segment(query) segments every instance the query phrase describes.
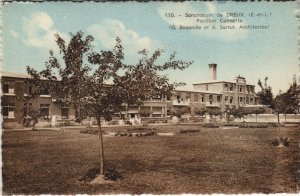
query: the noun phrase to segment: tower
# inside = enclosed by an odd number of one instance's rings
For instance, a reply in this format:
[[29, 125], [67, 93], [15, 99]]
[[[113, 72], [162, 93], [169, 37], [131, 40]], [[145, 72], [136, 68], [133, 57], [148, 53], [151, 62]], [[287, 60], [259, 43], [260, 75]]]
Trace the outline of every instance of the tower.
[[217, 72], [216, 74], [217, 68], [217, 64], [209, 64], [209, 68], [210, 80], [216, 80], [217, 78]]
[[299, 70], [297, 76], [297, 85], [300, 85], [300, 63], [299, 65]]

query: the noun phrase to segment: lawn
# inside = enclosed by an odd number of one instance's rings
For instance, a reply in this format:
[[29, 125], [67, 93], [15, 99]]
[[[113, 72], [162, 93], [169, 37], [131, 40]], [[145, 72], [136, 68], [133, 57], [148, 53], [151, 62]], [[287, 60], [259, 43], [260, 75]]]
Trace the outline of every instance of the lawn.
[[[155, 194], [169, 194], [192, 193], [204, 194], [215, 193], [268, 193], [283, 192], [294, 193], [298, 192], [299, 178], [297, 178], [297, 170], [300, 170], [300, 151], [299, 146], [300, 132], [298, 127], [281, 127], [281, 136], [288, 137], [292, 139], [288, 147], [277, 148], [269, 145], [278, 134], [278, 128], [257, 129], [220, 129], [205, 128], [188, 125], [156, 127], [163, 132], [178, 132], [182, 129], [201, 129], [200, 132], [181, 134], [170, 136], [124, 137], [104, 137], [106, 161], [107, 167], [116, 169], [124, 178], [111, 184], [97, 185], [85, 183], [79, 181], [87, 172], [98, 164], [98, 135], [82, 134], [79, 129], [31, 131], [4, 131], [2, 136], [3, 184], [3, 194], [51, 194], [115, 194], [119, 193], [138, 194], [148, 193]], [[105, 132], [115, 132], [125, 128], [105, 128]]]

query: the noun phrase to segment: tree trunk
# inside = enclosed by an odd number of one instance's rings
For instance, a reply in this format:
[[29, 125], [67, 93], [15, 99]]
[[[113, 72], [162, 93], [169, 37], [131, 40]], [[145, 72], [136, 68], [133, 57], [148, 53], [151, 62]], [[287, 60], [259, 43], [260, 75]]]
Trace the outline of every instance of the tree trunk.
[[33, 120], [32, 131], [35, 131], [36, 120]]
[[286, 116], [287, 114], [285, 112], [285, 124], [286, 122]]
[[280, 119], [279, 112], [277, 113], [278, 123], [278, 136], [280, 139]]
[[104, 175], [104, 151], [103, 138], [101, 126], [101, 121], [99, 116], [97, 119], [98, 123], [96, 124], [98, 124], [99, 134], [100, 146], [99, 144], [100, 156], [100, 175]]

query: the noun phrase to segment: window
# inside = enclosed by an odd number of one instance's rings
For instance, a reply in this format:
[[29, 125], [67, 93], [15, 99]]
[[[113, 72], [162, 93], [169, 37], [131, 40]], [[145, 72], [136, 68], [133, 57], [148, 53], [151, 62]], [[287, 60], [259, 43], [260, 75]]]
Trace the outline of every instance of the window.
[[208, 91], [208, 85], [206, 83], [206, 91]]
[[231, 91], [233, 91], [233, 86], [231, 84], [229, 87], [230, 92]]
[[198, 102], [198, 94], [194, 94], [194, 102]]
[[230, 97], [230, 104], [234, 103], [233, 102], [233, 97]]
[[225, 91], [228, 91], [228, 84], [225, 84]]
[[244, 91], [243, 90], [242, 86], [240, 86], [239, 91], [240, 92]]
[[243, 97], [239, 97], [240, 102], [243, 102]]
[[186, 96], [186, 101], [190, 101], [190, 97], [191, 97], [190, 93], [187, 93]]
[[64, 103], [62, 103], [61, 106], [61, 118], [64, 119], [68, 119], [69, 107], [70, 106]]
[[225, 103], [229, 102], [228, 101], [228, 96], [225, 96]]
[[250, 98], [250, 102], [252, 105], [253, 102], [253, 98]]
[[212, 104], [213, 100], [213, 95], [209, 95], [209, 103]]
[[161, 114], [152, 114], [152, 117], [161, 117]]
[[172, 115], [171, 108], [169, 106], [167, 109], [167, 115]]
[[15, 103], [9, 103], [2, 106], [2, 114], [4, 117], [13, 118], [14, 118], [14, 111]]
[[28, 88], [28, 94], [31, 94], [32, 92], [32, 85], [29, 85]]
[[177, 98], [177, 102], [180, 103], [181, 101], [182, 100], [180, 95], [177, 95], [176, 98]]
[[161, 98], [163, 98], [159, 95], [155, 95], [157, 96], [153, 96], [152, 99], [154, 101], [161, 101]]
[[171, 99], [171, 97], [168, 93], [167, 97], [167, 101], [170, 101]]
[[32, 107], [32, 103], [27, 103], [25, 102], [23, 106], [23, 116], [27, 116], [29, 111], [30, 111]]
[[217, 102], [220, 102], [221, 100], [221, 96], [217, 96]]
[[46, 119], [50, 118], [49, 117], [49, 110], [50, 104], [40, 104], [40, 111], [41, 117], [42, 117]]
[[201, 102], [204, 102], [204, 96], [201, 97]]
[[40, 94], [43, 95], [49, 95], [50, 93], [49, 94], [49, 89], [41, 89]]
[[12, 94], [14, 94], [14, 83], [12, 82], [6, 82], [4, 83], [3, 84], [3, 93]]

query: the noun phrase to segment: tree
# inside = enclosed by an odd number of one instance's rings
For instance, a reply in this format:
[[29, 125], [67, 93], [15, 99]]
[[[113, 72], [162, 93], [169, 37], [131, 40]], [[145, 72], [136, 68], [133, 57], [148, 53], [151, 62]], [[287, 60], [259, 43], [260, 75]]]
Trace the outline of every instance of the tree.
[[265, 81], [263, 85], [260, 79], [258, 80], [258, 84], [261, 89], [262, 90], [257, 93], [257, 94], [261, 102], [261, 104], [266, 105], [272, 108], [274, 107], [273, 104], [273, 95], [271, 86], [268, 86], [267, 82], [268, 78], [267, 76], [265, 79]]
[[298, 109], [300, 101], [300, 86], [298, 85], [294, 82], [285, 93], [281, 93], [275, 97], [274, 103], [275, 107], [275, 111], [277, 112], [278, 116], [278, 124], [279, 122], [279, 113], [283, 113], [285, 116], [286, 118], [286, 114], [294, 114], [298, 113]]
[[298, 113], [299, 106], [300, 102], [300, 85], [296, 85], [298, 84], [295, 82], [293, 82], [293, 83], [290, 87], [285, 94], [285, 100], [287, 104], [288, 109], [287, 112], [290, 113]]
[[205, 108], [199, 108], [201, 109], [197, 109], [195, 112], [196, 114], [202, 116], [206, 114], [207, 113], [207, 109]]
[[71, 40], [67, 45], [63, 38], [57, 34], [55, 36], [55, 40], [59, 48], [63, 63], [62, 63], [58, 57], [54, 56], [53, 50], [49, 51], [50, 56], [48, 60], [45, 64], [45, 69], [39, 72], [30, 66], [27, 66], [27, 72], [32, 77], [28, 79], [28, 83], [34, 86], [34, 92], [32, 93], [33, 97], [41, 94], [45, 92], [49, 93], [53, 99], [54, 99], [58, 102], [62, 102], [67, 104], [71, 104], [74, 106], [76, 119], [79, 122], [86, 117], [81, 109], [81, 101], [86, 95], [86, 89], [89, 78], [89, 72], [91, 68], [85, 64], [86, 62], [87, 54], [91, 51], [92, 45], [93, 37], [88, 35], [84, 38], [84, 33], [80, 31], [75, 34], [71, 34]]
[[174, 109], [172, 112], [172, 116], [175, 116], [180, 119], [184, 114], [188, 113], [189, 109], [188, 107], [181, 107], [178, 109]]
[[30, 109], [28, 112], [29, 119], [28, 119], [30, 124], [31, 121], [32, 123], [32, 131], [36, 130], [35, 126], [38, 122], [38, 120], [41, 114], [39, 109]]
[[[104, 177], [104, 149], [101, 125], [101, 117], [109, 121], [115, 113], [125, 110], [125, 105], [134, 105], [138, 106], [142, 105], [144, 100], [149, 100], [151, 97], [169, 95], [175, 87], [183, 85], [183, 83], [171, 83], [166, 75], [162, 75], [162, 72], [171, 69], [177, 69], [182, 70], [188, 67], [192, 62], [187, 62], [180, 60], [175, 60], [176, 52], [170, 56], [169, 60], [161, 64], [156, 63], [158, 59], [165, 51], [157, 49], [149, 58], [147, 49], [139, 52], [142, 56], [135, 65], [128, 65], [123, 63], [124, 58], [123, 49], [120, 38], [116, 38], [116, 44], [112, 51], [104, 51], [96, 52], [92, 50], [92, 45], [93, 37], [89, 35], [83, 40], [83, 32], [79, 32], [75, 35], [71, 34], [72, 37], [68, 45], [58, 34], [55, 38], [64, 62], [64, 67], [54, 55], [53, 51], [50, 51], [50, 56], [45, 69], [39, 72], [28, 66], [27, 71], [32, 77], [32, 81], [37, 87], [38, 91], [45, 89], [49, 90], [50, 95], [58, 101], [72, 104], [76, 110], [80, 121], [85, 116], [93, 116], [97, 121], [99, 132], [100, 150], [100, 172], [99, 179]], [[94, 66], [94, 69], [86, 65], [87, 62]]]
[[[201, 109], [197, 109], [195, 112], [196, 114], [201, 116], [202, 117], [207, 113], [207, 109], [205, 108], [199, 108]], [[202, 125], [204, 122], [203, 117], [202, 119]]]
[[[166, 62], [162, 64], [155, 63], [164, 51], [162, 50], [156, 50], [149, 58], [147, 49], [139, 52], [142, 56], [136, 65], [127, 65], [123, 63], [124, 56], [120, 38], [116, 38], [116, 44], [113, 51], [103, 51], [91, 53], [88, 58], [90, 63], [97, 66], [88, 86], [89, 91], [85, 101], [87, 110], [91, 111], [91, 112], [97, 120], [99, 130], [100, 148], [101, 155], [100, 158], [100, 179], [104, 174], [104, 155], [103, 140], [101, 126], [101, 121], [100, 117], [102, 116], [106, 119], [111, 119], [112, 115], [125, 109], [124, 104], [131, 105], [142, 106], [144, 100], [148, 100], [153, 97], [170, 95], [172, 90], [177, 86], [183, 85], [180, 83], [170, 83], [168, 77], [160, 74], [160, 71], [164, 71], [170, 69], [177, 69], [182, 70], [188, 67], [193, 62], [187, 62], [179, 60], [175, 60], [175, 53], [171, 55], [170, 59]], [[112, 84], [106, 85], [109, 80]]]
[[213, 108], [209, 108], [208, 107], [207, 112], [210, 116], [211, 120], [212, 118], [217, 124], [216, 118], [215, 120], [215, 116], [219, 116], [222, 115], [222, 112], [220, 108], [216, 108], [212, 107]]
[[230, 117], [233, 116], [235, 118], [240, 118], [245, 117], [243, 116], [247, 114], [245, 109], [244, 109], [241, 107], [238, 108], [235, 106], [232, 107], [227, 107], [225, 111], [226, 111], [227, 121], [229, 121]]

